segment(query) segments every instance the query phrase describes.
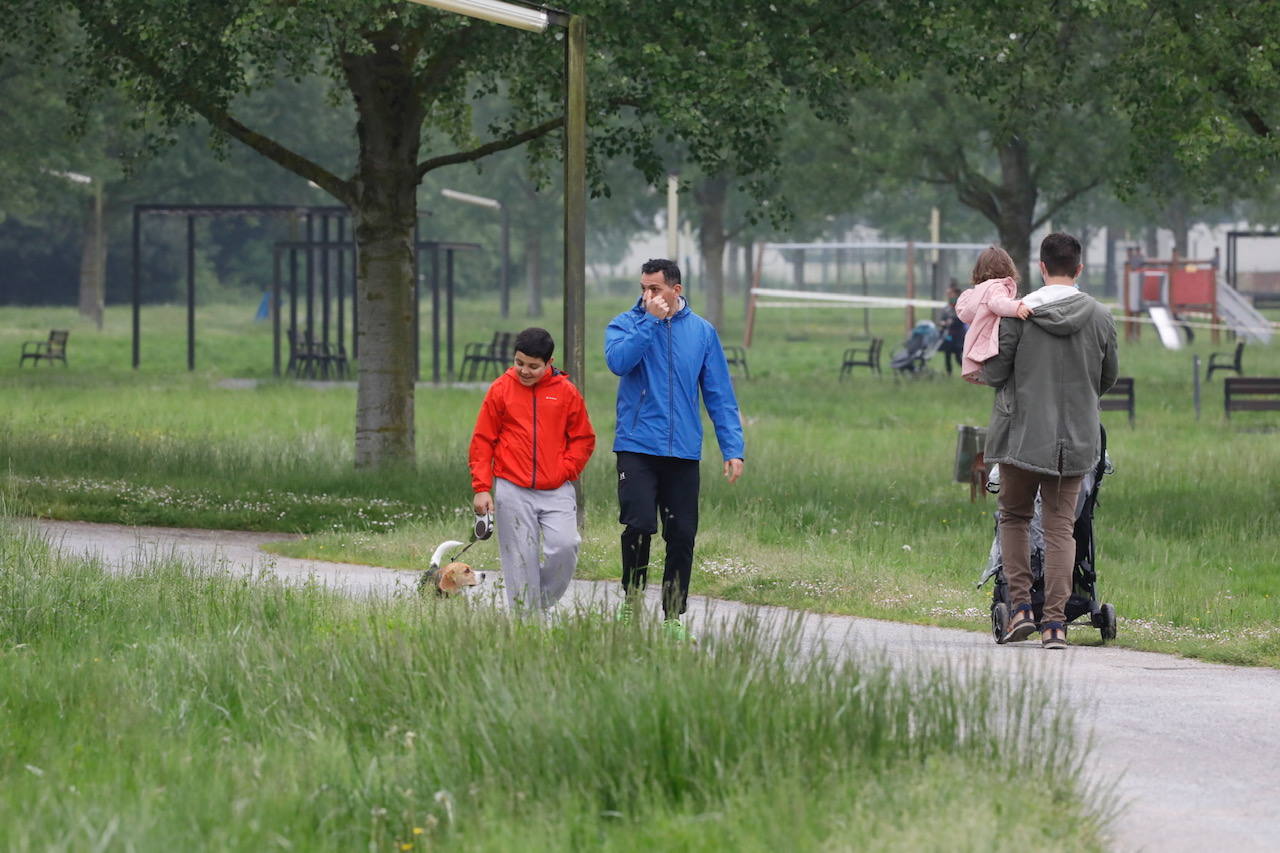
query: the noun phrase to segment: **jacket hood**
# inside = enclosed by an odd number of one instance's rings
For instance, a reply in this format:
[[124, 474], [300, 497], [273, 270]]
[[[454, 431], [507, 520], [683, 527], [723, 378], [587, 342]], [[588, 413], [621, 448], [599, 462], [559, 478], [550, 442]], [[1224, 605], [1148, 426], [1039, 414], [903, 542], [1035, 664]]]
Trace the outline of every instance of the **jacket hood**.
[[[553, 366], [550, 370], [545, 373], [533, 387], [544, 387], [552, 383], [567, 380], [568, 374]], [[505, 375], [509, 377], [511, 381], [521, 385], [517, 369], [513, 366], [505, 370]]]
[[[1029, 320], [1045, 331], [1060, 337], [1071, 335], [1080, 330], [1093, 315], [1094, 299], [1072, 287], [1055, 285], [1050, 287], [1044, 287], [1027, 297], [1027, 303], [1035, 309]], [[1066, 292], [1046, 293], [1059, 288]], [[1031, 297], [1043, 294], [1037, 301]]]

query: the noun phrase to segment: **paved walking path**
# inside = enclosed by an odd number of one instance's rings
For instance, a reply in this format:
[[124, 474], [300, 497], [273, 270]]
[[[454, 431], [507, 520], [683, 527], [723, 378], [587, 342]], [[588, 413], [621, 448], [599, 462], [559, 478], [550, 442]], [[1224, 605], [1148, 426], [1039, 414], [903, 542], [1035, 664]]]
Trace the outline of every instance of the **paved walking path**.
[[[1074, 703], [1083, 733], [1094, 738], [1090, 767], [1099, 779], [1118, 780], [1115, 793], [1126, 806], [1113, 825], [1112, 848], [1121, 851], [1280, 851], [1280, 670], [1233, 667], [1111, 647], [1075, 647], [1059, 653], [1046, 652], [1033, 642], [998, 648], [988, 634], [848, 617], [808, 615], [803, 618], [804, 643], [826, 642], [831, 649], [871, 648], [893, 661], [973, 662], [1066, 684], [1066, 700]], [[284, 579], [314, 578], [356, 594], [383, 594], [416, 584], [416, 572], [279, 557], [259, 551], [260, 544], [290, 538], [285, 535], [41, 521], [38, 527], [63, 552], [98, 555], [109, 566], [127, 569], [151, 557], [176, 554], [201, 565], [223, 567], [238, 572], [268, 569]], [[688, 622], [695, 633], [750, 611], [778, 624], [793, 612], [778, 608], [750, 608], [734, 602], [693, 597]], [[565, 603], [609, 602], [617, 597], [616, 584], [575, 580]]]

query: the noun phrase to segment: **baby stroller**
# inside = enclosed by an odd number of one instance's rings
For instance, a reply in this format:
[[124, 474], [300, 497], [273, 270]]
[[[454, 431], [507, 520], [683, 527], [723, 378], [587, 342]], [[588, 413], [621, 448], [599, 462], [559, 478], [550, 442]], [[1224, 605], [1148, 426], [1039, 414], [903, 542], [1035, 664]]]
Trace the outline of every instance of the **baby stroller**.
[[927, 362], [939, 349], [943, 341], [942, 331], [931, 321], [922, 321], [913, 328], [909, 338], [891, 355], [890, 367], [905, 374], [917, 376], [923, 374], [927, 368]]
[[[1100, 458], [1095, 468], [1084, 476], [1076, 508], [1076, 519], [1073, 532], [1076, 548], [1072, 577], [1072, 590], [1064, 610], [1067, 624], [1087, 614], [1091, 625], [1099, 630], [1103, 641], [1114, 639], [1117, 631], [1115, 610], [1111, 604], [1098, 602], [1096, 592], [1095, 542], [1093, 535], [1093, 516], [1102, 480], [1113, 471], [1106, 449], [1106, 432], [1102, 429]], [[988, 564], [977, 585], [979, 589], [994, 576], [995, 582], [990, 613], [992, 632], [997, 642], [1005, 635], [1009, 619], [1009, 604], [997, 526]], [[1032, 586], [1031, 592], [1034, 617], [1039, 623], [1044, 602], [1044, 580], [1043, 576], [1044, 544], [1040, 499], [1037, 495], [1033, 517], [1030, 523]], [[994, 466], [986, 488], [993, 493], [999, 490], [998, 466]]]

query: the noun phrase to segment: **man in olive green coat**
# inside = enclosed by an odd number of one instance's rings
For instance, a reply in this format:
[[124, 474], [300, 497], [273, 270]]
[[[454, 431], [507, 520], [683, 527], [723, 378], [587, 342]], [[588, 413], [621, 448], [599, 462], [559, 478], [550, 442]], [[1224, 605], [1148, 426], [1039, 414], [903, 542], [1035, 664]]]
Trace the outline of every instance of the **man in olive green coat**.
[[[1066, 648], [1065, 607], [1070, 594], [1075, 548], [1073, 534], [1076, 504], [1082, 478], [1097, 463], [1100, 450], [1099, 396], [1114, 384], [1118, 368], [1116, 333], [1110, 312], [1076, 286], [1082, 269], [1080, 243], [1070, 235], [1056, 232], [1043, 239], [1039, 266], [1045, 285], [1023, 299], [1034, 310], [1028, 319], [1001, 318], [999, 353], [984, 363], [982, 380], [997, 389], [985, 446], [985, 461], [1000, 464], [999, 535], [1011, 612], [1008, 628], [1001, 642], [1021, 641], [1039, 629], [1045, 648]], [[1037, 627], [1031, 602], [1030, 541], [1028, 531], [1037, 492], [1041, 498], [1044, 539], [1044, 607]]]

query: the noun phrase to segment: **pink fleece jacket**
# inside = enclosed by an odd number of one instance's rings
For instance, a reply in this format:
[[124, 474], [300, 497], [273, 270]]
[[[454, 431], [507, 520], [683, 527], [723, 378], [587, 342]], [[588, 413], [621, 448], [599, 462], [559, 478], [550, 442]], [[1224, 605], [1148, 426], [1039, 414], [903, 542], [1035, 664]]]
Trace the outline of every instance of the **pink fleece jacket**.
[[981, 385], [980, 376], [982, 363], [994, 356], [999, 350], [999, 318], [1015, 316], [1021, 300], [1016, 299], [1017, 286], [1012, 277], [986, 280], [961, 293], [956, 304], [956, 313], [961, 321], [969, 324], [964, 343], [961, 369], [963, 378], [973, 383]]

